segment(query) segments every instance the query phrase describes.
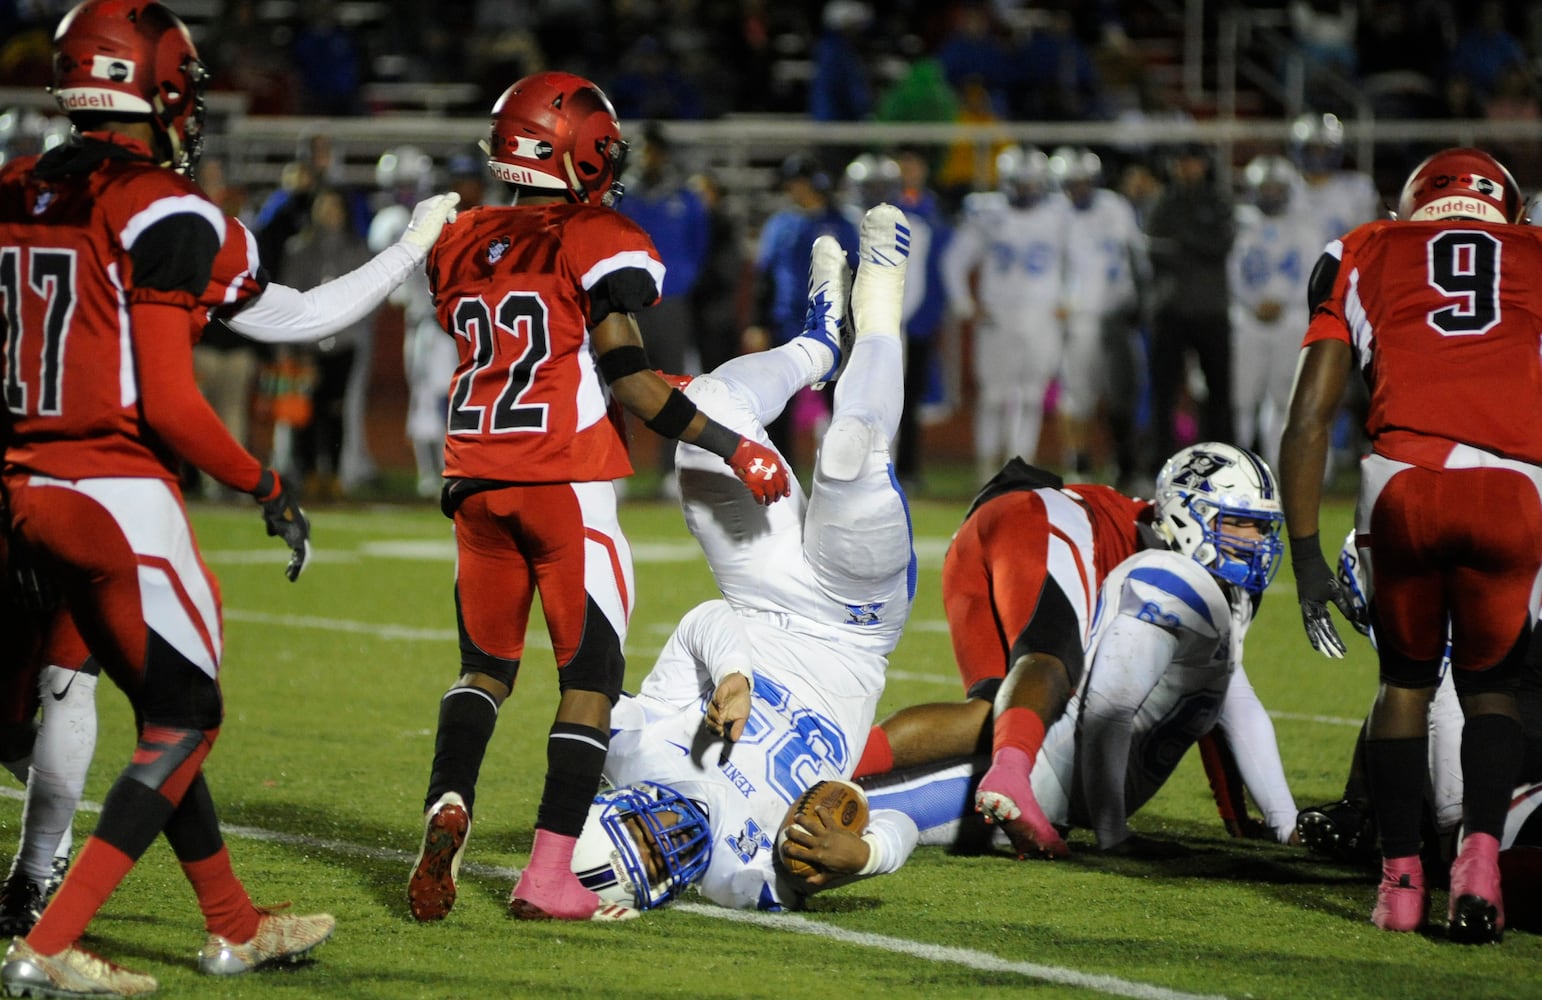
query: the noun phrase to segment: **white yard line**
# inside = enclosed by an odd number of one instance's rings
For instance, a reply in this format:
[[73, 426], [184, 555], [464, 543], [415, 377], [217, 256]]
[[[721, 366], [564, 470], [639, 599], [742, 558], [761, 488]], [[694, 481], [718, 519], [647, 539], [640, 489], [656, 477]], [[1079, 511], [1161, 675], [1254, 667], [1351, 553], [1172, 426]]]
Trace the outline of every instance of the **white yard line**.
[[[680, 903], [671, 908], [676, 911], [708, 918], [748, 924], [785, 932], [821, 937], [841, 943], [896, 954], [934, 963], [956, 965], [979, 971], [1012, 974], [1039, 981], [1082, 988], [1109, 995], [1146, 1000], [1228, 1000], [1222, 995], [1188, 993], [1105, 975], [1084, 972], [1070, 968], [1004, 959], [983, 951], [931, 944], [903, 938], [848, 930], [795, 914], [778, 914], [730, 910], [704, 904]], [[376, 861], [400, 862], [405, 869], [415, 858], [415, 852], [382, 848], [261, 828], [221, 823], [221, 830], [226, 836]], [[460, 870], [477, 876], [513, 882], [520, 874], [518, 869], [466, 861]], [[20, 802], [24, 795], [23, 790], [0, 787], [0, 797]], [[78, 811], [93, 814], [101, 812], [99, 803], [83, 800]]]

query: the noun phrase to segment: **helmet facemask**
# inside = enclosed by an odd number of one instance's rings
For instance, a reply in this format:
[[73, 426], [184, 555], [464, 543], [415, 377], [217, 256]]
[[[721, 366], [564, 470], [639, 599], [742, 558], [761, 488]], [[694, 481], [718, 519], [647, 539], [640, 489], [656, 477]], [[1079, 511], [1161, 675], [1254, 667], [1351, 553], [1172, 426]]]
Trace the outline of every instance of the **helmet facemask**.
[[660, 907], [678, 897], [703, 876], [710, 860], [711, 832], [703, 808], [666, 786], [646, 781], [597, 794], [575, 849], [572, 867], [582, 884], [605, 901], [643, 910]]
[[1259, 457], [1228, 444], [1206, 443], [1185, 448], [1168, 461], [1157, 479], [1158, 528], [1175, 550], [1195, 560], [1220, 579], [1253, 594], [1262, 594], [1278, 571], [1284, 548], [1281, 532], [1285, 523], [1273, 474]]

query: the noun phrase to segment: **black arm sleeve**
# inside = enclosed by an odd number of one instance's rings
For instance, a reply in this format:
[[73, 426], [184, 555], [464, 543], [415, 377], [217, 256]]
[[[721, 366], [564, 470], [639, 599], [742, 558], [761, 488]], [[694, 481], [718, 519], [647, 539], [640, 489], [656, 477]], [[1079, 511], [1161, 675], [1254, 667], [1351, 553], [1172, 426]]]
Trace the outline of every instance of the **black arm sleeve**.
[[1331, 254], [1325, 252], [1318, 259], [1309, 278], [1308, 293], [1308, 306], [1310, 312], [1314, 312], [1331, 294], [1339, 269], [1339, 260]]
[[589, 291], [590, 305], [590, 327], [597, 325], [613, 312], [635, 313], [657, 301], [660, 291], [652, 276], [644, 269], [627, 267], [603, 276]]
[[205, 217], [189, 212], [179, 212], [156, 222], [139, 235], [129, 252], [133, 267], [133, 285], [138, 288], [162, 291], [182, 291], [197, 296], [204, 292], [210, 280], [214, 258], [220, 248], [219, 235]]

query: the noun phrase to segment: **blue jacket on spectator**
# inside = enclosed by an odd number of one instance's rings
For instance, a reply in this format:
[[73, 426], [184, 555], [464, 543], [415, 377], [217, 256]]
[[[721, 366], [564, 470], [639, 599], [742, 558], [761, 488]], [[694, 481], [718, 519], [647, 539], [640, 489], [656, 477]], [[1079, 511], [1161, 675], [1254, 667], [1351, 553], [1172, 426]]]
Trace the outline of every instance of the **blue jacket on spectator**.
[[617, 206], [621, 212], [639, 224], [653, 241], [667, 270], [661, 295], [668, 296], [690, 294], [694, 288], [710, 247], [710, 222], [705, 205], [697, 194], [688, 188], [664, 184], [650, 189], [629, 186], [626, 195]]
[[769, 286], [761, 306], [761, 314], [774, 346], [787, 342], [802, 332], [807, 305], [807, 288], [812, 244], [820, 235], [833, 235], [851, 259], [855, 259], [859, 244], [857, 227], [832, 203], [826, 210], [816, 215], [809, 215], [795, 209], [784, 210], [771, 215], [762, 230], [755, 268]]

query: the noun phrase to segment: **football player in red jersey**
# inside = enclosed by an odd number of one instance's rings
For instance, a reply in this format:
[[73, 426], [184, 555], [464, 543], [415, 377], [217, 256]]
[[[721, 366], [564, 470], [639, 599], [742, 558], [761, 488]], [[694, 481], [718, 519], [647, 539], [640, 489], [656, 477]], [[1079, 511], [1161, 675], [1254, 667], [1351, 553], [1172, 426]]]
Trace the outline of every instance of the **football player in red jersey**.
[[218, 586], [200, 560], [178, 489], [177, 461], [185, 458], [226, 485], [257, 497], [269, 534], [281, 536], [294, 552], [287, 575], [297, 577], [308, 549], [308, 523], [279, 480], [233, 440], [195, 388], [190, 353], [200, 308], [238, 301], [250, 292], [240, 285], [210, 293], [215, 258], [233, 228], [186, 176], [201, 148], [203, 67], [184, 25], [164, 6], [139, 0], [88, 0], [67, 13], [55, 36], [54, 91], [82, 140], [7, 166], [0, 178], [0, 300], [4, 307], [4, 386], [8, 422], [4, 476], [13, 533], [56, 589], [92, 654], [132, 701], [139, 727], [137, 751], [106, 797], [98, 827], [35, 928], [11, 943], [0, 977], [10, 993], [129, 995], [154, 989], [154, 979], [122, 969], [75, 946], [91, 919], [154, 839], [164, 832], [196, 893], [209, 932], [198, 961], [202, 972], [227, 975], [306, 953], [331, 935], [332, 917], [277, 914], [254, 906], [233, 872], [201, 768], [223, 720], [217, 675], [222, 647]]
[[968, 700], [962, 703], [937, 703], [904, 708], [873, 728], [856, 773], [858, 777], [986, 751], [980, 743], [988, 738], [993, 767], [981, 782], [977, 805], [990, 821], [1000, 822], [1021, 854], [1065, 855], [1066, 844], [1040, 810], [1028, 781], [1048, 728], [1063, 712], [1083, 673], [1083, 657], [1099, 588], [1108, 572], [1136, 550], [1161, 544], [1154, 535], [1142, 542], [1141, 525], [1150, 531], [1152, 505], [1102, 485], [1063, 484], [1059, 477], [1014, 458], [979, 492], [949, 547], [942, 570], [943, 600], [957, 664]]
[[1450, 873], [1449, 935], [1464, 943], [1499, 940], [1505, 923], [1497, 858], [1509, 795], [1516, 785], [1524, 741], [1515, 692], [1526, 662], [1542, 565], [1542, 343], [1542, 294], [1532, 276], [1542, 264], [1542, 233], [1520, 225], [1522, 199], [1510, 172], [1481, 150], [1462, 148], [1440, 151], [1413, 170], [1401, 194], [1398, 221], [1367, 222], [1328, 246], [1311, 279], [1312, 312], [1281, 447], [1283, 492], [1303, 621], [1314, 648], [1335, 657], [1345, 650], [1326, 608], [1333, 602], [1349, 617], [1353, 607], [1323, 557], [1318, 538], [1318, 512], [1331, 422], [1352, 368], [1366, 377], [1371, 396], [1366, 428], [1373, 451], [1363, 459], [1356, 531], [1375, 588], [1370, 610], [1378, 642], [1381, 684], [1367, 724], [1366, 764], [1381, 841], [1384, 870], [1371, 920], [1384, 930], [1418, 930], [1427, 918], [1428, 894], [1420, 859], [1420, 813], [1426, 769], [1427, 716], [1450, 626], [1452, 672], [1465, 717], [1462, 749], [1464, 838]]
[[454, 903], [458, 868], [470, 826], [477, 775], [501, 705], [511, 692], [521, 660], [533, 592], [539, 589], [559, 671], [561, 697], [548, 742], [548, 765], [530, 859], [509, 900], [512, 914], [523, 919], [590, 919], [603, 909], [570, 871], [570, 856], [598, 785], [608, 743], [610, 710], [620, 694], [624, 667], [622, 647], [635, 594], [629, 547], [617, 522], [614, 480], [632, 474], [621, 418], [623, 405], [661, 435], [695, 444], [722, 457], [763, 505], [789, 494], [789, 472], [774, 451], [715, 422], [649, 367], [633, 313], [657, 300], [665, 269], [645, 231], [613, 208], [626, 149], [613, 108], [597, 86], [572, 74], [548, 72], [518, 80], [494, 104], [488, 147], [489, 169], [513, 191], [514, 204], [463, 212], [430, 252], [427, 269], [441, 326], [455, 338], [461, 359], [451, 384], [442, 507], [455, 521], [458, 556], [455, 596], [461, 635], [461, 676], [443, 697], [426, 800], [423, 845], [407, 886], [411, 913], [420, 921], [443, 919]]

